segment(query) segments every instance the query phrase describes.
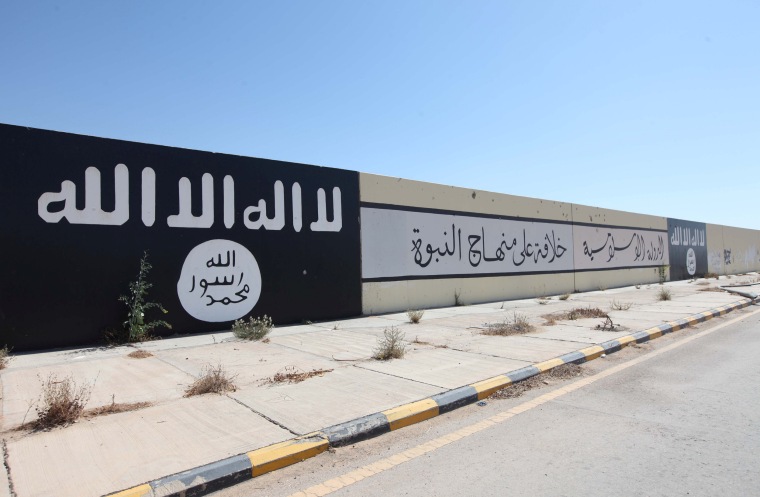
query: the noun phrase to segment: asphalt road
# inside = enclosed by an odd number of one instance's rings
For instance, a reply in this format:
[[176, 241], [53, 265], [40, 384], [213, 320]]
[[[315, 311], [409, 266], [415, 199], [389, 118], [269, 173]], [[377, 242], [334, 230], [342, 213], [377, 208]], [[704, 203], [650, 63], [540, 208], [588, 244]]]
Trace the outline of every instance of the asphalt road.
[[[217, 497], [247, 497], [303, 495], [360, 496], [451, 496], [476, 495], [587, 496], [760, 496], [760, 308], [750, 308], [592, 362], [583, 367], [588, 373], [579, 379], [555, 382], [512, 400], [489, 400], [486, 406], [471, 406], [366, 442], [339, 449], [213, 495]], [[514, 408], [526, 410], [517, 414], [507, 412]]]

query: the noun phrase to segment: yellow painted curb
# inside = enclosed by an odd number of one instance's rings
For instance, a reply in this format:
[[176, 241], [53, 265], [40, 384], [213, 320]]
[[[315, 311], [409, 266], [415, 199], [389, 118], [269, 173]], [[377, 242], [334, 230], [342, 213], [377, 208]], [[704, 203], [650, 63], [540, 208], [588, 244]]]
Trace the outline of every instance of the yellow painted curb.
[[439, 408], [437, 403], [432, 399], [425, 399], [382, 412], [387, 417], [390, 426], [390, 430], [394, 430], [432, 418], [439, 414]]
[[290, 440], [252, 451], [247, 453], [252, 465], [252, 476], [255, 477], [293, 464], [315, 456], [325, 451], [330, 446], [327, 438], [320, 434], [316, 435]]
[[496, 391], [501, 389], [511, 384], [513, 382], [505, 375], [501, 375], [495, 377], [477, 382], [470, 385], [471, 387], [475, 389], [478, 394], [478, 400], [481, 400], [489, 396]]
[[585, 355], [587, 361], [593, 360], [601, 356], [605, 351], [604, 347], [596, 346], [592, 346], [577, 351]]
[[617, 339], [617, 340], [621, 347], [624, 347], [631, 343], [635, 343], [637, 341], [636, 340], [633, 336], [629, 335]]
[[151, 486], [148, 484], [144, 484], [142, 485], [125, 490], [116, 493], [110, 494], [105, 497], [150, 497], [153, 495]]
[[555, 358], [549, 360], [534, 364], [534, 365], [540, 372], [544, 372], [564, 364], [564, 361], [559, 358]]

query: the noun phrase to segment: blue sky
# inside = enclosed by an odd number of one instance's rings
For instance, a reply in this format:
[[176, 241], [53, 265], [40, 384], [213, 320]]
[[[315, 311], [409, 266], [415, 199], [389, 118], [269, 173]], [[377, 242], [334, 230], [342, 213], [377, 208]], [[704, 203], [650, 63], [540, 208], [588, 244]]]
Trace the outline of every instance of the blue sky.
[[760, 3], [752, 1], [403, 1], [282, 1], [225, 2], [165, 1], [2, 2], [0, 12], [0, 122], [113, 138], [314, 164], [615, 209], [760, 229], [756, 198], [760, 180]]

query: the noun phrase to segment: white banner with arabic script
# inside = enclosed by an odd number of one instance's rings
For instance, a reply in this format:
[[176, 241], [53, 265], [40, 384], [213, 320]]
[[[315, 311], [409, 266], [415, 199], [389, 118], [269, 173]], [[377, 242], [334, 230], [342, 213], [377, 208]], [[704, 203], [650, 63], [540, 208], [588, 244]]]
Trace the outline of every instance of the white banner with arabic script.
[[501, 274], [569, 271], [573, 269], [572, 227], [568, 224], [497, 219], [473, 216], [361, 207], [362, 279], [401, 279], [405, 277], [466, 276], [481, 274]]
[[573, 229], [574, 241], [575, 269], [579, 270], [642, 267], [654, 267], [668, 264], [669, 258], [667, 238], [667, 231], [658, 231], [598, 226], [575, 225]]

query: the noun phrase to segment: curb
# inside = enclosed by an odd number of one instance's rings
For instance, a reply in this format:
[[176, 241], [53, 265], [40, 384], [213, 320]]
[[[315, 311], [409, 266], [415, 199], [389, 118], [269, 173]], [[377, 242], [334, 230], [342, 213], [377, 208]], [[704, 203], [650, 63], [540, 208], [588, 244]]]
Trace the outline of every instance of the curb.
[[568, 363], [579, 364], [593, 360], [605, 354], [614, 353], [633, 343], [643, 343], [659, 337], [751, 305], [755, 300], [747, 299], [696, 314], [642, 331], [595, 345], [465, 386], [437, 394], [429, 398], [417, 401], [326, 428], [322, 430], [172, 475], [104, 496], [109, 497], [189, 497], [202, 496], [318, 455], [331, 447], [338, 447], [369, 439], [434, 417], [476, 402], [509, 385]]

